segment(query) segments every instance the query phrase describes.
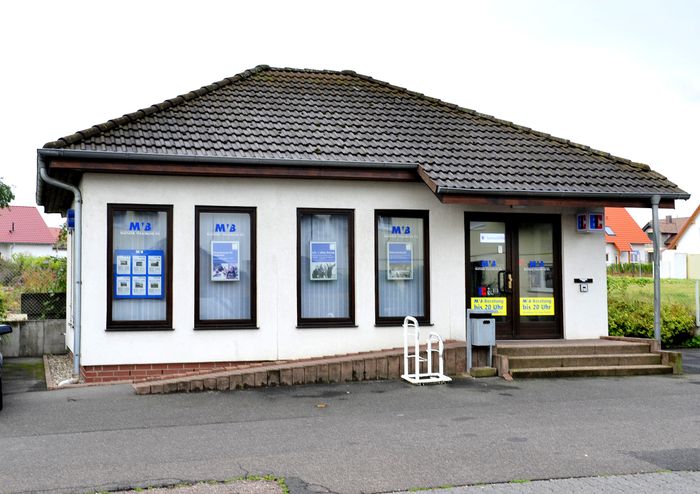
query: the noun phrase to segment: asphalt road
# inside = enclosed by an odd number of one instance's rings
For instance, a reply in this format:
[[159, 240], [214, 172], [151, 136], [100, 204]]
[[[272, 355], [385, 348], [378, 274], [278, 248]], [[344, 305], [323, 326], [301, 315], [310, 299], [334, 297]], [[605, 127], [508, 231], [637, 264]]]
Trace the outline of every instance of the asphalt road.
[[669, 470], [700, 470], [700, 374], [682, 376], [504, 381], [497, 378], [460, 381], [447, 385], [415, 387], [399, 382], [383, 382], [289, 387], [235, 392], [137, 396], [125, 385], [6, 395], [5, 411], [0, 412], [0, 492], [86, 492], [210, 479], [222, 480], [248, 474], [285, 476], [292, 492], [375, 492], [529, 479], [542, 479]]

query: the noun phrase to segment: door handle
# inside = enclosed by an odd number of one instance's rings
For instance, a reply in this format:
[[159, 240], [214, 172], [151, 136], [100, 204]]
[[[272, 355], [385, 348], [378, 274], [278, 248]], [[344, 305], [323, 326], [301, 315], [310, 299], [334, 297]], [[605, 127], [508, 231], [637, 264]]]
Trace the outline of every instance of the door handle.
[[506, 271], [501, 270], [503, 271], [498, 271], [497, 278], [498, 289], [499, 295], [503, 293], [505, 293], [505, 287], [504, 289]]
[[507, 273], [507, 288], [509, 292], [511, 292], [513, 287], [513, 278], [511, 273]]

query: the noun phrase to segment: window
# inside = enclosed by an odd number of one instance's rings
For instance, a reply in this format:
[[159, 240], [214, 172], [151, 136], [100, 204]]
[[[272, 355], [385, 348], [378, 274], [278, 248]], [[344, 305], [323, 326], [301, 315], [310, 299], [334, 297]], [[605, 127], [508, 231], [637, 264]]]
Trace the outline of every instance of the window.
[[352, 210], [335, 210], [297, 209], [297, 310], [299, 327], [343, 327], [354, 326], [354, 252], [353, 248], [354, 214]]
[[615, 232], [613, 231], [611, 227], [607, 226], [605, 226], [605, 233], [610, 236], [616, 236]]
[[107, 330], [149, 330], [172, 329], [172, 206], [138, 205], [124, 205], [110, 204], [106, 207], [108, 212], [107, 321]]
[[256, 324], [256, 217], [254, 208], [233, 208], [196, 206], [195, 211], [195, 329], [254, 329]]
[[426, 324], [430, 323], [428, 217], [428, 211], [375, 211], [375, 317], [377, 325], [401, 325], [405, 316], [412, 316], [417, 318], [419, 322]]

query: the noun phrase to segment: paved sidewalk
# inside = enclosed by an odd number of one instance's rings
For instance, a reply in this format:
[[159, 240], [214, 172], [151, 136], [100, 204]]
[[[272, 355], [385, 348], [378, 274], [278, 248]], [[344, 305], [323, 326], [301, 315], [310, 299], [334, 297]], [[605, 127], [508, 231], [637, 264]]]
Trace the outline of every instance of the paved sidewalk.
[[[645, 494], [671, 493], [678, 494], [694, 494], [700, 491], [700, 472], [660, 472], [654, 473], [599, 477], [592, 477], [516, 482], [440, 489], [423, 491], [438, 494], [547, 494], [573, 493], [580, 494], [618, 493]], [[406, 493], [414, 491], [403, 491]]]

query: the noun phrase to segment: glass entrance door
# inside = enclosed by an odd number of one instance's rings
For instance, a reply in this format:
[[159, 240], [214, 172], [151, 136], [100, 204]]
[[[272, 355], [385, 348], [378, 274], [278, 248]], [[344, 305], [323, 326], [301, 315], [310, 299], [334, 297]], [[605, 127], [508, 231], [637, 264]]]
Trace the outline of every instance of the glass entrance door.
[[559, 218], [554, 216], [506, 215], [483, 214], [467, 216], [465, 223], [467, 234], [466, 255], [467, 307], [492, 311], [496, 319], [496, 335], [498, 339], [527, 338], [561, 338], [560, 267], [560, 237]]
[[501, 221], [478, 221], [468, 221], [469, 228], [468, 279], [469, 306], [473, 309], [480, 309], [492, 311], [496, 320], [496, 331], [498, 339], [512, 337], [512, 291], [513, 285], [510, 240], [511, 234], [507, 231], [508, 223]]

